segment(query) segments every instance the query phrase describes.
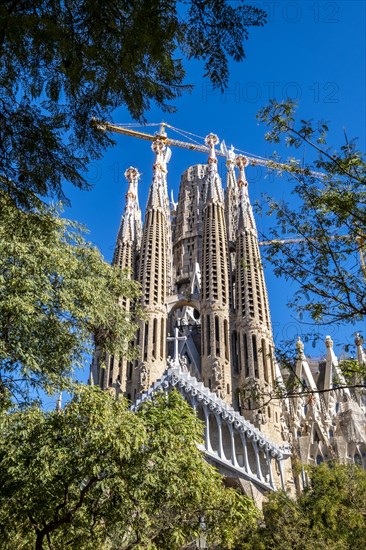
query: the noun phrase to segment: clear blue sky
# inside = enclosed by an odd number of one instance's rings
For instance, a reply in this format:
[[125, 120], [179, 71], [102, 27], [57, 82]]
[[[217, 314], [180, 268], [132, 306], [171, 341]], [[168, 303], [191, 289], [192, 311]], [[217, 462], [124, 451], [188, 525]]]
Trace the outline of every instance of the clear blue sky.
[[[326, 119], [331, 125], [331, 140], [335, 147], [341, 146], [344, 127], [349, 137], [358, 137], [360, 149], [365, 150], [365, 137], [366, 19], [365, 1], [361, 0], [321, 1], [305, 0], [294, 2], [269, 0], [252, 2], [267, 11], [269, 15], [267, 25], [262, 28], [252, 28], [246, 47], [247, 60], [239, 64], [232, 63], [229, 89], [223, 94], [213, 90], [208, 80], [204, 79], [202, 66], [199, 62], [187, 63], [187, 82], [194, 85], [193, 92], [175, 102], [177, 113], [169, 116], [154, 107], [147, 115], [148, 123], [164, 120], [173, 126], [203, 136], [213, 131], [229, 145], [233, 144], [236, 148], [263, 156], [271, 156], [274, 148], [264, 140], [265, 127], [256, 122], [256, 112], [273, 97], [279, 100], [291, 97], [299, 101], [299, 116], [303, 118]], [[87, 178], [95, 187], [88, 193], [67, 188], [67, 193], [72, 202], [72, 207], [66, 211], [66, 215], [85, 224], [90, 230], [89, 239], [98, 246], [107, 260], [111, 260], [125, 198], [126, 184], [123, 173], [131, 165], [136, 166], [143, 175], [140, 185], [140, 205], [144, 209], [151, 180], [153, 156], [148, 142], [122, 136], [114, 136], [118, 144], [106, 153], [102, 161], [91, 164]], [[294, 290], [291, 285], [275, 278], [267, 265], [266, 274], [275, 338], [278, 341], [305, 333], [308, 329], [297, 322], [286, 304]], [[289, 185], [286, 179], [272, 178], [254, 168], [247, 168], [252, 203], [265, 191], [279, 198], [287, 194]], [[169, 166], [168, 183], [176, 198], [181, 173], [190, 165], [206, 161], [205, 155], [174, 148]], [[127, 111], [122, 108], [116, 111], [114, 118], [115, 123], [128, 123], [133, 122]], [[330, 332], [336, 344], [344, 341], [344, 337], [336, 328], [320, 330], [325, 335]], [[366, 335], [366, 327], [359, 325], [348, 330], [348, 335], [357, 330]], [[265, 221], [257, 218], [258, 229], [263, 229]], [[309, 342], [305, 352], [315, 353]], [[171, 133], [171, 137], [181, 138]]]

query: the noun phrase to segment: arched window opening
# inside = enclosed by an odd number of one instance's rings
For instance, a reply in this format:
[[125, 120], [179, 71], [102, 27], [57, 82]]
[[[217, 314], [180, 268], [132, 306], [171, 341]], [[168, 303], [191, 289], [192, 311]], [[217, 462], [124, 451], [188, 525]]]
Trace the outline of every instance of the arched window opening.
[[218, 316], [215, 316], [215, 346], [216, 356], [219, 356], [220, 354], [220, 335], [219, 324], [219, 320]]
[[247, 336], [245, 333], [243, 336], [244, 352], [244, 356], [245, 376], [248, 377], [249, 377], [249, 362], [248, 347]]
[[255, 377], [258, 378], [259, 378], [258, 364], [258, 358], [257, 345], [256, 336], [254, 335], [252, 335], [252, 345], [253, 355], [254, 369]]
[[207, 356], [211, 355], [211, 340], [210, 321], [210, 317], [211, 316], [207, 315], [206, 320], [206, 326], [207, 328], [206, 332], [207, 348]]
[[164, 359], [165, 349], [165, 320], [163, 319], [161, 319], [161, 323], [160, 342], [160, 357], [162, 361]]
[[228, 360], [229, 360], [229, 355], [228, 336], [228, 324], [227, 319], [224, 319], [224, 336], [225, 354], [225, 359]]
[[237, 334], [235, 330], [234, 330], [231, 337], [232, 341], [232, 349], [233, 365], [233, 369], [235, 374], [238, 374], [239, 370], [238, 352], [237, 347]]
[[158, 322], [156, 318], [154, 318], [153, 323], [153, 341], [152, 354], [153, 358], [156, 358], [157, 356], [156, 350], [157, 346], [157, 322]]
[[277, 379], [276, 378], [274, 370], [273, 352], [273, 350], [272, 346], [269, 346], [269, 356], [271, 371], [272, 378], [272, 382], [273, 382]]
[[263, 363], [264, 379], [267, 383], [269, 382], [268, 371], [267, 358], [267, 354], [265, 338], [264, 340], [262, 337], [261, 342], [261, 350]]
[[148, 346], [148, 329], [149, 325], [148, 322], [145, 322], [144, 340], [144, 358], [145, 362], [147, 360]]

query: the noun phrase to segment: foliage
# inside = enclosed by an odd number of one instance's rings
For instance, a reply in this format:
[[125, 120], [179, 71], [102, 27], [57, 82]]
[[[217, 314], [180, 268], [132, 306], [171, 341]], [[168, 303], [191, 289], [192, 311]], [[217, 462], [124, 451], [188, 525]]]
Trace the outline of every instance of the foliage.
[[[365, 365], [360, 365], [356, 359], [342, 359], [339, 364], [339, 368], [341, 372], [345, 382], [349, 385], [363, 385], [365, 387], [364, 381], [366, 377]], [[342, 380], [335, 379], [334, 381], [337, 386], [342, 385]]]
[[308, 468], [308, 474], [309, 484], [305, 491], [295, 501], [286, 494], [281, 492], [271, 494], [263, 509], [263, 525], [259, 526], [254, 535], [247, 538], [247, 547], [253, 550], [309, 550], [313, 548], [328, 550], [348, 550], [364, 547], [366, 527], [366, 471], [360, 467], [353, 465], [343, 465], [334, 463]]
[[[366, 278], [364, 252], [364, 243], [366, 232], [365, 210], [366, 202], [366, 164], [364, 156], [357, 150], [355, 141], [349, 141], [345, 135], [345, 143], [337, 150], [326, 146], [328, 128], [326, 123], [301, 120], [298, 125], [295, 120], [295, 104], [290, 101], [279, 103], [273, 101], [259, 112], [259, 119], [270, 127], [266, 138], [275, 143], [284, 140], [287, 146], [297, 149], [304, 145], [316, 154], [315, 160], [301, 166], [292, 164], [291, 178], [294, 183], [292, 190], [294, 197], [291, 204], [287, 202], [279, 202], [267, 196], [268, 213], [276, 217], [276, 226], [266, 238], [277, 240], [264, 251], [265, 258], [275, 265], [275, 274], [297, 282], [300, 287], [291, 304], [297, 311], [300, 317], [307, 314], [318, 323], [341, 322], [345, 321], [356, 322], [366, 314]], [[298, 242], [283, 242], [283, 239], [294, 239]]]
[[116, 400], [96, 387], [80, 387], [74, 399], [60, 412], [45, 412], [36, 407], [1, 415], [0, 465], [3, 481], [0, 488], [0, 535], [3, 549], [51, 547], [55, 549], [74, 548], [79, 550], [93, 548], [108, 549], [179, 549], [194, 540], [199, 531], [199, 517], [204, 516], [211, 548], [232, 548], [233, 538], [253, 524], [256, 513], [250, 500], [231, 489], [225, 489], [220, 476], [204, 459], [196, 444], [201, 440], [202, 425], [178, 392], [160, 396], [136, 413], [127, 410], [124, 400]]
[[27, 203], [28, 192], [33, 191], [41, 196], [54, 195], [63, 200], [62, 179], [68, 180], [80, 188], [89, 187], [82, 173], [91, 159], [98, 158], [112, 141], [89, 122], [94, 118], [108, 120], [113, 110], [120, 106], [126, 106], [133, 118], [142, 120], [152, 101], [167, 111], [175, 110], [169, 103], [191, 88], [184, 84], [185, 71], [182, 58], [203, 60], [205, 73], [215, 87], [226, 87], [228, 80], [228, 57], [240, 62], [245, 58], [244, 45], [250, 26], [262, 26], [267, 21], [265, 12], [240, 0], [234, 4], [226, 0], [193, 1], [157, 0], [146, 2], [139, 0], [106, 0], [99, 2], [84, 0], [19, 0], [4, 0], [0, 7], [0, 111], [0, 186], [22, 203]]
[[[91, 540], [98, 540], [100, 526], [92, 524], [98, 519], [105, 500], [103, 488], [112, 490], [117, 469], [144, 441], [140, 434], [138, 418], [132, 419], [123, 402], [114, 400], [107, 395], [92, 388], [81, 388], [76, 398], [61, 412], [44, 412], [38, 406], [2, 415], [1, 431], [1, 467], [3, 474], [3, 482], [1, 486], [1, 539], [4, 548], [42, 548], [46, 538], [51, 541], [55, 530], [61, 531], [60, 538], [69, 536], [77, 538], [87, 523], [91, 533]], [[92, 501], [95, 505], [95, 518], [86, 516]]]
[[74, 368], [85, 365], [85, 352], [91, 351], [96, 344], [103, 355], [105, 351], [127, 353], [127, 342], [131, 339], [135, 328], [129, 316], [118, 304], [118, 298], [127, 295], [132, 298], [138, 294], [138, 285], [119, 269], [110, 267], [102, 258], [98, 250], [83, 239], [80, 228], [74, 223], [61, 218], [52, 210], [45, 208], [26, 213], [16, 207], [5, 193], [0, 193], [0, 379], [3, 387], [19, 398], [27, 398], [30, 388], [41, 388], [50, 392], [69, 385]]
[[314, 548], [322, 550], [325, 548], [312, 531], [310, 525], [310, 523], [299, 503], [291, 499], [286, 493], [278, 492], [270, 495], [268, 501], [263, 507], [263, 523], [246, 540], [243, 549], [258, 550], [311, 550]]
[[307, 510], [313, 530], [317, 532], [318, 536], [322, 533], [323, 538], [328, 542], [329, 546], [333, 543], [333, 548], [361, 548], [364, 543], [366, 528], [366, 473], [364, 469], [356, 465], [324, 464], [319, 467], [310, 470], [310, 483], [302, 498], [301, 505]]

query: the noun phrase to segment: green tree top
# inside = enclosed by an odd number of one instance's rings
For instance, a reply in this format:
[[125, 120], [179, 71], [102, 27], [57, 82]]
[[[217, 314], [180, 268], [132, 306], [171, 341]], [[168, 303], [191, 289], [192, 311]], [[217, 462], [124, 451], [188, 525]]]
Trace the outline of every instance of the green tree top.
[[268, 501], [263, 508], [263, 521], [256, 531], [250, 533], [243, 547], [249, 550], [310, 550], [314, 548], [321, 550], [351, 550], [365, 547], [366, 519], [366, 473], [364, 469], [358, 466], [334, 463], [326, 463], [319, 466], [306, 468], [304, 472], [308, 481], [307, 489], [295, 500], [281, 492], [271, 494]]
[[115, 107], [126, 106], [133, 118], [141, 120], [153, 101], [168, 112], [174, 109], [169, 103], [191, 88], [184, 84], [185, 71], [182, 57], [204, 60], [205, 74], [217, 87], [224, 87], [228, 80], [228, 57], [240, 62], [245, 57], [244, 46], [250, 26], [262, 26], [266, 21], [265, 11], [240, 1], [233, 3], [226, 0], [193, 1], [159, 0], [105, 0], [101, 2], [86, 0], [56, 0], [22, 1], [5, 0], [0, 7], [0, 143], [0, 185], [20, 201], [24, 201], [26, 196], [19, 194], [19, 190], [33, 191], [42, 196], [52, 194], [64, 200], [61, 180], [66, 179], [81, 188], [88, 188], [82, 174], [90, 158], [98, 158], [103, 150], [112, 140], [89, 124], [92, 117], [108, 120]]
[[237, 536], [253, 526], [257, 515], [253, 504], [247, 497], [223, 486], [221, 476], [205, 461], [196, 444], [201, 441], [202, 426], [190, 407], [177, 392], [156, 397], [154, 402], [135, 413], [127, 410], [125, 400], [114, 400], [109, 394], [95, 387], [80, 387], [74, 399], [60, 412], [45, 412], [35, 407], [0, 415], [0, 466], [2, 473], [0, 488], [0, 535], [3, 550], [42, 548], [86, 550], [96, 548], [103, 550], [179, 550], [196, 539], [200, 529], [200, 517], [204, 516], [210, 548], [231, 549]]
[[130, 315], [119, 306], [118, 299], [126, 295], [133, 299], [139, 293], [138, 284], [128, 279], [126, 274], [106, 263], [96, 248], [84, 240], [79, 227], [75, 224], [59, 217], [49, 209], [24, 213], [14, 205], [6, 194], [0, 193], [0, 376], [2, 387], [6, 387], [14, 397], [26, 398], [30, 389], [41, 388], [50, 392], [69, 386], [75, 368], [85, 366], [85, 353], [93, 351], [94, 344], [99, 347], [101, 353], [127, 353], [127, 345], [134, 333], [135, 327]]
[[[305, 144], [313, 160], [306, 162], [301, 166], [290, 159], [292, 191], [294, 198], [291, 202], [279, 201], [267, 196], [268, 213], [275, 216], [277, 226], [265, 237], [276, 240], [264, 250], [265, 257], [274, 265], [276, 274], [297, 282], [300, 287], [291, 303], [300, 315], [307, 314], [318, 323], [341, 322], [354, 322], [363, 318], [366, 313], [366, 282], [365, 251], [366, 223], [365, 213], [366, 201], [366, 163], [364, 155], [357, 149], [355, 140], [348, 140], [346, 134], [344, 144], [338, 149], [327, 145], [328, 126], [324, 121], [316, 122], [303, 120], [297, 121], [295, 117], [295, 104], [290, 101], [279, 103], [273, 101], [259, 112], [259, 119], [268, 125], [267, 139], [275, 143], [282, 141], [298, 155], [298, 149]], [[313, 175], [314, 169], [324, 175], [320, 177]]]

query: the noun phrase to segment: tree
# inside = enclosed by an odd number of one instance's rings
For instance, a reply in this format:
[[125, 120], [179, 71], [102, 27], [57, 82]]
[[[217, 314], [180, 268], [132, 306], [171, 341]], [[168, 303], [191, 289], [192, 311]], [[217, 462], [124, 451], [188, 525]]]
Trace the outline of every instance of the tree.
[[[267, 124], [270, 129], [265, 138], [278, 144], [283, 138], [288, 147], [297, 149], [306, 144], [317, 156], [314, 161], [302, 164], [290, 159], [289, 163], [293, 184], [292, 193], [295, 197], [292, 203], [277, 201], [267, 196], [268, 213], [276, 217], [276, 226], [267, 237], [276, 241], [265, 250], [264, 255], [274, 266], [275, 274], [297, 282], [299, 287], [291, 304], [301, 317], [308, 314], [317, 323], [357, 322], [366, 314], [366, 272], [364, 254], [364, 243], [366, 235], [365, 207], [366, 203], [366, 158], [357, 150], [355, 140], [349, 141], [347, 137], [339, 150], [326, 146], [328, 128], [326, 123], [301, 120], [298, 125], [295, 120], [295, 104], [290, 101], [279, 103], [273, 101], [259, 112], [259, 119]], [[282, 239], [294, 239], [298, 241], [285, 243]], [[321, 172], [321, 176], [314, 174], [314, 170]]]
[[173, 108], [169, 103], [191, 88], [184, 83], [185, 72], [182, 58], [203, 60], [205, 73], [215, 86], [224, 88], [228, 81], [228, 56], [239, 62], [245, 58], [244, 44], [250, 26], [263, 26], [267, 17], [263, 10], [240, 1], [234, 4], [225, 0], [194, 1], [158, 0], [146, 2], [141, 1], [109, 0], [94, 3], [87, 0], [42, 0], [37, 2], [5, 0], [0, 7], [0, 83], [1, 87], [0, 144], [0, 185], [22, 204], [27, 203], [29, 190], [41, 196], [54, 195], [63, 200], [62, 179], [68, 180], [80, 188], [87, 188], [88, 184], [82, 174], [90, 159], [99, 158], [103, 150], [112, 143], [109, 137], [90, 124], [92, 117], [108, 121], [115, 107], [126, 106], [133, 118], [141, 120], [153, 101], [169, 113]]
[[196, 444], [201, 441], [202, 426], [189, 406], [177, 392], [160, 396], [136, 413], [129, 411], [124, 400], [115, 400], [107, 393], [95, 387], [80, 387], [73, 400], [61, 411], [44, 412], [37, 406], [1, 415], [0, 465], [3, 479], [0, 489], [0, 533], [3, 550], [17, 548], [90, 549], [179, 549], [194, 540], [199, 531], [200, 517], [204, 515], [210, 548], [232, 548], [234, 538], [253, 525], [256, 515], [254, 504], [246, 497], [231, 489], [224, 488], [221, 477], [204, 459]]
[[3, 393], [5, 387], [13, 397], [28, 399], [30, 390], [40, 389], [51, 392], [71, 386], [74, 368], [84, 366], [87, 352], [91, 352], [96, 345], [101, 352], [119, 353], [126, 354], [128, 341], [132, 338], [135, 328], [130, 315], [119, 306], [118, 299], [127, 295], [132, 299], [137, 296], [139, 291], [137, 283], [129, 280], [127, 274], [108, 265], [95, 247], [85, 241], [77, 224], [61, 218], [53, 210], [45, 208], [26, 213], [16, 207], [5, 193], [0, 192], [0, 379]]
[[[270, 128], [265, 137], [269, 141], [276, 144], [284, 142], [295, 153], [285, 162], [276, 155], [269, 167], [277, 171], [286, 163], [292, 197], [291, 201], [277, 200], [267, 194], [263, 194], [264, 202], [256, 206], [259, 211], [275, 218], [275, 226], [261, 237], [268, 244], [263, 250], [264, 259], [271, 263], [276, 275], [296, 283], [298, 289], [289, 305], [294, 308], [300, 320], [307, 324], [354, 323], [362, 319], [366, 312], [366, 280], [365, 249], [366, 221], [364, 213], [366, 202], [366, 163], [364, 155], [356, 149], [356, 140], [349, 141], [345, 134], [345, 143], [339, 151], [327, 146], [328, 125], [323, 121], [317, 122], [301, 120], [298, 124], [295, 117], [296, 105], [291, 99], [280, 103], [273, 100], [258, 112], [258, 119]], [[284, 372], [288, 371], [283, 380], [277, 380], [271, 388], [264, 388], [250, 381], [240, 387], [241, 402], [244, 408], [260, 409], [273, 400], [281, 400], [308, 396], [310, 400], [312, 394], [333, 391], [334, 387], [314, 390], [308, 387], [295, 373], [295, 365], [298, 358], [298, 352], [292, 340], [279, 343], [275, 354]], [[355, 360], [346, 359], [339, 362], [342, 380], [333, 375], [332, 384], [338, 389], [344, 388], [365, 389], [366, 367]], [[306, 153], [310, 159], [301, 163], [295, 159], [301, 146], [306, 146]]]
[[308, 486], [303, 493], [295, 501], [286, 494], [280, 492], [271, 494], [263, 509], [263, 524], [259, 526], [252, 536], [250, 533], [246, 540], [247, 547], [253, 550], [307, 550], [313, 548], [328, 550], [348, 550], [364, 547], [366, 527], [366, 471], [359, 466], [331, 463], [307, 468]]

